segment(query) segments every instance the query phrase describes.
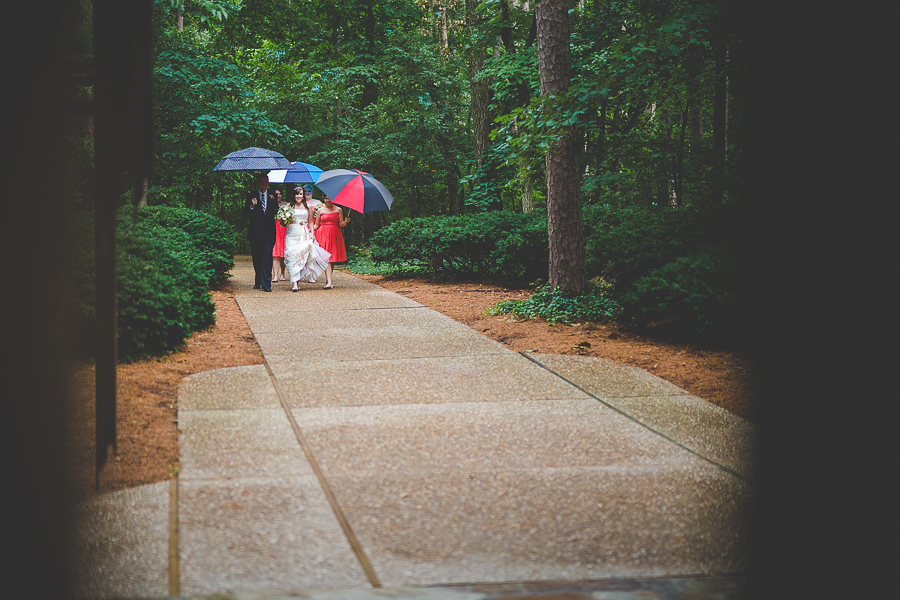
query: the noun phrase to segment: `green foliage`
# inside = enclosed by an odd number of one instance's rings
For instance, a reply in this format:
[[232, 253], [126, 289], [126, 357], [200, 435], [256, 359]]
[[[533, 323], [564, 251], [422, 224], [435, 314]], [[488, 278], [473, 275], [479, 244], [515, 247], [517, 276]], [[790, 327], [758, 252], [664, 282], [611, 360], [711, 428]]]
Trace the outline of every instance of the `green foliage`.
[[606, 205], [585, 207], [584, 213], [588, 277], [600, 277], [610, 284], [610, 293], [622, 306], [622, 320], [637, 326], [664, 323], [686, 332], [704, 334], [730, 326], [736, 309], [735, 299], [739, 284], [735, 259], [737, 242], [729, 235], [736, 230], [737, 211], [727, 207], [718, 210], [670, 209], [655, 211], [633, 208], [617, 208]]
[[[551, 98], [539, 96], [535, 47], [524, 38], [534, 14], [513, 10], [509, 14], [513, 40], [487, 61], [476, 78], [492, 82], [494, 125], [491, 135], [495, 146], [486, 156], [467, 201], [481, 207], [487, 194], [503, 192], [511, 178], [506, 171], [515, 167], [519, 177], [541, 164], [545, 152], [558, 140], [564, 126], [573, 126], [585, 144], [579, 160], [583, 167], [582, 192], [589, 203], [613, 203], [619, 206], [703, 205], [721, 201], [719, 180], [731, 183], [734, 162], [739, 154], [730, 135], [724, 175], [714, 168], [726, 155], [714, 149], [714, 88], [718, 77], [732, 73], [730, 64], [716, 66], [715, 48], [735, 45], [728, 33], [729, 3], [686, 0], [642, 0], [634, 2], [586, 0], [573, 9], [574, 28], [571, 39], [573, 79], [568, 91]], [[499, 2], [483, 2], [478, 12], [486, 18], [471, 37], [485, 40], [497, 37], [500, 25]], [[740, 104], [730, 103], [729, 119], [740, 118]]]
[[119, 272], [117, 300], [118, 306], [118, 339], [119, 359], [127, 362], [172, 351], [185, 341], [190, 334], [214, 323], [216, 311], [208, 292], [207, 279], [200, 262], [194, 259], [195, 247], [188, 233], [175, 227], [161, 227], [145, 223], [136, 215], [123, 210], [119, 217], [117, 267]]
[[[658, 211], [636, 208], [621, 208], [606, 205], [584, 207], [584, 218], [588, 265], [589, 291], [581, 297], [571, 297], [542, 286], [526, 300], [502, 302], [491, 309], [491, 314], [514, 314], [523, 318], [543, 318], [552, 323], [611, 319], [636, 327], [664, 325], [674, 333], [704, 336], [720, 334], [735, 326], [739, 309], [740, 281], [735, 256], [739, 243], [729, 233], [736, 231], [737, 212], [726, 207], [719, 210], [669, 209]], [[430, 253], [447, 252], [447, 225], [435, 219], [418, 221], [405, 221], [391, 226], [390, 238], [394, 244], [384, 248], [373, 246], [372, 258], [390, 266], [390, 256], [401, 256], [408, 261], [420, 250], [418, 265], [420, 269]], [[501, 247], [506, 240], [513, 249], [502, 256], [528, 256], [527, 246], [520, 246], [519, 233], [508, 232], [493, 240]], [[460, 222], [492, 218], [497, 212], [460, 218]], [[527, 236], [541, 236], [546, 244], [546, 229], [536, 227]], [[515, 272], [519, 281], [530, 281], [527, 270]], [[541, 271], [535, 280], [546, 275], [546, 261]], [[507, 265], [519, 265], [512, 259]], [[527, 260], [537, 260], [532, 254]]]
[[543, 318], [550, 324], [563, 323], [567, 324], [582, 321], [603, 321], [615, 319], [620, 315], [621, 309], [616, 301], [604, 294], [600, 289], [596, 288], [581, 296], [567, 296], [557, 289], [552, 289], [548, 286], [543, 286], [526, 299], [503, 301], [488, 309], [487, 313], [492, 315], [505, 314], [512, 314], [527, 319]]
[[144, 207], [139, 210], [142, 228], [175, 228], [185, 232], [192, 247], [193, 258], [206, 280], [209, 287], [214, 287], [223, 283], [230, 277], [229, 271], [234, 267], [235, 239], [234, 229], [226, 222], [202, 212], [188, 209], [163, 207]]
[[661, 267], [676, 257], [685, 255], [696, 249], [698, 244], [709, 244], [710, 233], [703, 223], [703, 213], [686, 208], [654, 211], [635, 207], [619, 208], [609, 205], [586, 206], [582, 212], [585, 230], [587, 274], [588, 278], [601, 277], [613, 284], [618, 290], [632, 280], [645, 274], [650, 270]]
[[[214, 322], [215, 308], [209, 294], [210, 281], [224, 281], [223, 267], [233, 262], [233, 256], [225, 257], [225, 250], [233, 243], [228, 224], [218, 224], [208, 215], [191, 210], [154, 208], [136, 209], [125, 208], [119, 211], [117, 226], [117, 272], [118, 342], [119, 360], [128, 362], [169, 352], [181, 345], [192, 332], [205, 328]], [[74, 251], [69, 258], [69, 284], [73, 300], [68, 322], [71, 337], [82, 344], [74, 351], [89, 357], [93, 352], [95, 311], [93, 213], [81, 213], [72, 216]], [[197, 250], [208, 243], [209, 251]]]
[[[158, 31], [154, 79], [155, 125], [156, 133], [154, 174], [148, 192], [148, 203], [213, 210], [225, 219], [227, 201], [237, 203], [250, 178], [212, 172], [213, 168], [222, 157], [237, 149], [250, 146], [279, 147], [285, 142], [296, 139], [298, 134], [288, 126], [272, 120], [265, 105], [266, 87], [257, 86], [247, 69], [239, 64], [236, 57], [215, 53], [208, 36], [217, 27], [209, 23], [209, 29], [201, 30], [191, 27], [179, 34], [173, 27]], [[237, 224], [240, 213], [237, 209], [232, 222]]]
[[504, 277], [519, 281], [530, 281], [547, 276], [547, 239], [546, 216], [539, 213], [525, 214], [496, 211], [452, 217], [428, 217], [399, 221], [381, 229], [373, 237], [371, 243], [371, 259], [377, 263], [385, 263], [391, 268], [398, 268], [404, 263], [424, 268], [429, 267], [436, 272], [471, 277]]
[[731, 281], [735, 268], [733, 263], [723, 252], [713, 253], [697, 253], [681, 257], [634, 280], [621, 298], [624, 318], [637, 325], [662, 324], [673, 324], [695, 334], [702, 335], [723, 327], [732, 316], [729, 312], [734, 302], [734, 287]]
[[358, 274], [364, 274], [379, 275], [385, 277], [401, 277], [427, 275], [429, 271], [429, 267], [416, 263], [412, 263], [406, 261], [375, 263], [369, 254], [359, 254], [348, 259], [348, 270], [353, 273]]

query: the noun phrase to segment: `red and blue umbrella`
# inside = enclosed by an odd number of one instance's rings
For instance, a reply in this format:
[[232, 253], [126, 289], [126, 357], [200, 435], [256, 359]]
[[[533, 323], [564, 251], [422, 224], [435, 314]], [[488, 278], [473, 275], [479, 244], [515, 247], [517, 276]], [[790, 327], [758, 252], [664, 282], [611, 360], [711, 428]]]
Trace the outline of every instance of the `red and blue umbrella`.
[[389, 210], [393, 201], [393, 196], [385, 187], [370, 174], [358, 170], [336, 169], [323, 172], [314, 184], [331, 198], [333, 202], [361, 213]]
[[323, 170], [311, 164], [296, 161], [292, 163], [292, 168], [287, 170], [283, 169], [277, 169], [269, 171], [268, 176], [270, 183], [311, 183], [316, 181], [322, 174]]

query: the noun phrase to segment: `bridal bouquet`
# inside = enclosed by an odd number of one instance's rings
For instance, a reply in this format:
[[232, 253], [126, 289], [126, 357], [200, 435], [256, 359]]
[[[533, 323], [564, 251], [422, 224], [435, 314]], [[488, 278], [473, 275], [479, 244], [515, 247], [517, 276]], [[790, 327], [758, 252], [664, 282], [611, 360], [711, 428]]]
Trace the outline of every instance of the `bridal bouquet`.
[[293, 209], [288, 203], [279, 207], [275, 217], [282, 225], [286, 227], [293, 221], [294, 215]]

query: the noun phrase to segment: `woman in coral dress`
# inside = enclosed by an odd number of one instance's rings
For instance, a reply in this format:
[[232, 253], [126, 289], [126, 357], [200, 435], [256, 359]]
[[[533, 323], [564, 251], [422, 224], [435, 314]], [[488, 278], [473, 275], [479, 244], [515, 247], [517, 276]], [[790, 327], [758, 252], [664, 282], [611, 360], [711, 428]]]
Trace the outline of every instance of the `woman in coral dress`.
[[316, 213], [314, 229], [316, 239], [321, 247], [332, 255], [325, 271], [327, 280], [324, 289], [330, 289], [334, 287], [332, 278], [333, 274], [333, 263], [347, 261], [345, 245], [341, 230], [349, 221], [349, 217], [344, 218], [342, 208], [335, 206], [326, 194], [323, 199], [323, 204]]
[[294, 215], [293, 220], [288, 224], [285, 239], [285, 262], [287, 266], [292, 284], [292, 291], [299, 291], [299, 281], [314, 281], [327, 268], [330, 254], [319, 246], [314, 236], [309, 223], [309, 209], [304, 188], [297, 187], [294, 191], [294, 195], [291, 204]]
[[[284, 259], [284, 252], [286, 227], [276, 220], [276, 241], [273, 250], [273, 265], [272, 282], [283, 281], [286, 279], [285, 274], [286, 267]], [[274, 193], [277, 199], [279, 207], [285, 204], [282, 198], [281, 191], [276, 189]], [[278, 275], [279, 266], [280, 268], [280, 279]]]

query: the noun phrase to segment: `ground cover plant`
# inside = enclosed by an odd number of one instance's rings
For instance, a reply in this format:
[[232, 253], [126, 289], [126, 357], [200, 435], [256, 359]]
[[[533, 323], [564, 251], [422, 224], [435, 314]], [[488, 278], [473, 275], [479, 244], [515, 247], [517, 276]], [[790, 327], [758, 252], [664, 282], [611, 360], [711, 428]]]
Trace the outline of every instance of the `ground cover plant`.
[[487, 310], [490, 315], [510, 314], [529, 319], [541, 318], [552, 324], [562, 323], [567, 324], [582, 321], [602, 322], [616, 319], [621, 312], [621, 307], [597, 286], [593, 286], [588, 293], [578, 296], [569, 296], [547, 286], [541, 286], [525, 299], [501, 301]]

